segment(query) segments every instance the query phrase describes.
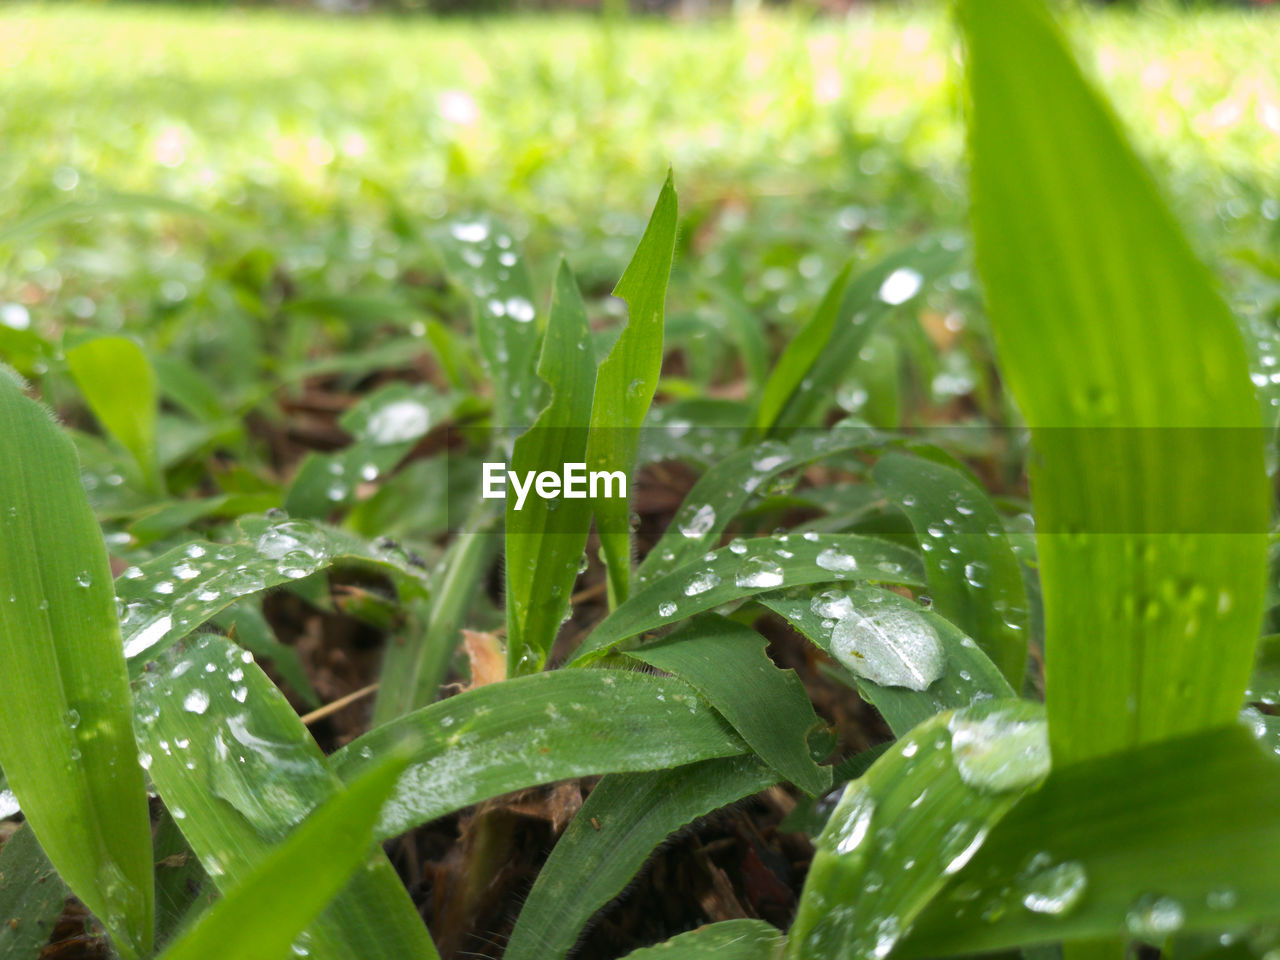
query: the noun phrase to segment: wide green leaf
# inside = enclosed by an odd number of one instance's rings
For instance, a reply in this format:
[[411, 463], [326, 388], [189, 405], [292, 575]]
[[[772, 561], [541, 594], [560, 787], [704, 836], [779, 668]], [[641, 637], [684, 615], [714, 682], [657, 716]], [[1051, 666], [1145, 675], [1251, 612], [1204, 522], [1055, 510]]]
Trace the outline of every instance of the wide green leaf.
[[79, 344], [66, 351], [68, 367], [94, 415], [103, 426], [135, 459], [143, 477], [156, 492], [163, 486], [158, 471], [157, 448], [158, 391], [155, 373], [146, 355], [138, 344], [126, 337], [100, 337]]
[[[567, 609], [586, 540], [592, 510], [584, 492], [583, 498], [548, 500], [532, 495], [517, 511], [515, 497], [508, 495], [506, 503], [506, 590], [509, 676], [542, 669]], [[566, 463], [584, 463], [596, 376], [595, 360], [586, 310], [567, 262], [562, 260], [556, 278], [538, 373], [551, 390], [551, 399], [531, 429], [515, 441], [510, 469], [522, 477], [532, 471], [560, 473]]]
[[[816, 594], [810, 591], [762, 596], [758, 602], [784, 617], [794, 628], [842, 665], [841, 677], [848, 677], [861, 696], [878, 710], [894, 733], [901, 736], [939, 712], [966, 706], [979, 699], [1015, 697], [1015, 693], [999, 670], [973, 641], [948, 620], [889, 591], [866, 586], [852, 588], [833, 588]], [[833, 634], [842, 620], [866, 624], [866, 643], [833, 644]], [[876, 675], [882, 680], [918, 678], [922, 689], [876, 681]], [[873, 672], [866, 659], [880, 657]], [[908, 635], [895, 642], [895, 635]]]
[[[663, 325], [666, 291], [674, 254], [677, 223], [677, 200], [672, 176], [668, 174], [638, 247], [612, 294], [627, 303], [629, 322], [599, 367], [591, 416], [586, 462], [590, 471], [619, 471], [630, 477], [638, 446], [638, 434], [656, 389], [663, 357]], [[617, 604], [629, 595], [631, 570], [629, 500], [601, 496], [591, 502], [606, 564], [611, 602]]]
[[681, 827], [714, 810], [776, 784], [780, 776], [752, 756], [741, 756], [707, 760], [668, 770], [607, 775], [596, 785], [540, 870], [511, 935], [503, 960], [538, 960], [545, 956], [567, 956], [592, 916], [614, 898], [630, 883], [656, 846]]
[[786, 441], [767, 440], [735, 452], [714, 464], [702, 475], [690, 491], [665, 532], [637, 570], [636, 583], [644, 584], [691, 561], [719, 544], [723, 533], [754, 497], [767, 490], [771, 481], [780, 475], [803, 467], [824, 457], [849, 453], [882, 442], [876, 433], [858, 425], [841, 425], [829, 431], [805, 432]]
[[986, 844], [918, 921], [901, 954], [916, 957], [993, 952], [1023, 945], [1067, 940], [1134, 937], [1158, 945], [1173, 933], [1238, 930], [1280, 918], [1280, 880], [1274, 866], [1280, 856], [1280, 765], [1240, 726], [1231, 726], [1054, 769], [1043, 788], [1025, 798], [992, 833]]
[[[285, 698], [245, 651], [216, 634], [199, 634], [165, 652], [137, 684], [135, 726], [139, 747], [156, 789], [212, 881], [224, 895], [250, 880], [305, 817], [342, 789], [342, 784]], [[312, 923], [298, 944], [316, 958], [386, 960], [435, 956], [434, 948], [402, 883], [384, 855], [378, 854], [370, 868], [359, 870], [333, 902]], [[396, 749], [398, 742], [386, 742], [374, 765]]]
[[952, 875], [962, 869], [1017, 800], [1049, 772], [1048, 737], [1041, 707], [1024, 701], [990, 700], [933, 718], [902, 738], [858, 780], [850, 784], [820, 837], [790, 935], [789, 956], [797, 958], [887, 957]]
[[343, 779], [354, 777], [387, 747], [413, 732], [423, 743], [384, 812], [378, 835], [391, 836], [482, 800], [538, 784], [603, 773], [663, 769], [710, 758], [740, 755], [750, 750], [726, 722], [684, 681], [628, 671], [594, 669], [553, 671], [485, 685], [428, 706], [375, 729], [342, 748], [331, 760]]
[[199, 540], [175, 547], [145, 563], [125, 569], [116, 582], [125, 655], [137, 669], [149, 659], [243, 599], [308, 577], [338, 565], [360, 567], [391, 575], [410, 593], [424, 590], [425, 571], [415, 565], [407, 554], [393, 547], [374, 547], [355, 535], [308, 520], [274, 520], [263, 517], [243, 517], [238, 524], [239, 539], [229, 544]]
[[767, 641], [751, 628], [708, 613], [668, 637], [627, 652], [629, 656], [690, 683], [734, 728], [756, 753], [786, 779], [814, 797], [831, 786], [831, 772], [809, 758], [808, 735], [821, 725], [800, 679], [793, 670], [779, 670], [766, 653]]
[[590, 635], [576, 653], [574, 664], [598, 657], [622, 641], [649, 630], [670, 626], [695, 614], [782, 587], [838, 581], [873, 581], [922, 586], [923, 572], [918, 555], [904, 547], [865, 536], [806, 533], [739, 540], [705, 555], [702, 559], [652, 581], [609, 615]]
[[881, 488], [908, 516], [919, 538], [934, 609], [972, 637], [1002, 671], [1014, 690], [1020, 690], [1026, 665], [1029, 627], [1027, 599], [1021, 571], [995, 509], [980, 486], [956, 469], [928, 459], [889, 452], [876, 465], [873, 476]]
[[1241, 336], [1228, 310], [1107, 106], [1092, 92], [1040, 0], [960, 0], [959, 9], [967, 53], [973, 222], [978, 263], [1003, 375], [1033, 432], [1032, 484], [1046, 625], [1046, 695], [1055, 759], [1063, 763], [1233, 721], [1247, 679], [1261, 612], [1269, 494], [1263, 464], [1263, 433]]
[[277, 960], [288, 953], [294, 940], [363, 864], [373, 860], [373, 829], [383, 804], [408, 761], [407, 751], [391, 751], [359, 778], [330, 797], [257, 866], [252, 873], [198, 918], [194, 925], [161, 954], [162, 960], [217, 960], [231, 956], [241, 960]]
[[125, 958], [148, 954], [152, 939], [153, 892], [151, 842], [144, 780], [132, 736], [128, 680], [105, 545], [84, 493], [74, 448], [46, 410], [25, 396], [17, 379], [0, 367], [0, 547], [0, 759], [7, 781], [48, 857], [77, 896], [100, 918]]

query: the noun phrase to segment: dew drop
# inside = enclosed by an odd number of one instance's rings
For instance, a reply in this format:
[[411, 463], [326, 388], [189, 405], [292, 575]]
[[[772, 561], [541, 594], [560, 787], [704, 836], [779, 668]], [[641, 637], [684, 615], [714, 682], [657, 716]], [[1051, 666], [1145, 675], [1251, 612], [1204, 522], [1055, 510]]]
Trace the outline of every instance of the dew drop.
[[1083, 865], [1076, 861], [1067, 861], [1062, 863], [1042, 869], [1035, 873], [1025, 882], [1022, 903], [1030, 912], [1059, 916], [1070, 912], [1079, 904], [1087, 885], [1087, 876]]
[[707, 592], [721, 583], [721, 577], [709, 570], [698, 574], [684, 587], [684, 595], [691, 597]]
[[838, 661], [857, 675], [883, 686], [896, 686], [923, 691], [943, 674], [945, 657], [937, 631], [922, 617], [909, 609], [888, 607], [867, 614], [852, 610], [835, 625], [831, 641], [831, 651]]
[[785, 575], [782, 567], [775, 561], [767, 557], [758, 556], [748, 558], [743, 564], [735, 576], [735, 584], [740, 587], [750, 589], [762, 589], [780, 586], [784, 583]]
[[687, 539], [697, 539], [707, 535], [712, 529], [715, 523], [716, 515], [714, 508], [709, 504], [705, 504], [696, 509], [688, 522], [679, 526], [680, 533]]
[[990, 792], [1004, 792], [1021, 788], [1043, 778], [1049, 772], [1050, 760], [1046, 723], [1040, 718], [1033, 719], [1017, 716], [1011, 711], [984, 712], [976, 707], [954, 714], [948, 725], [952, 735], [952, 753], [962, 780], [972, 787]]
[[878, 292], [879, 298], [885, 303], [892, 305], [901, 304], [909, 300], [917, 294], [921, 288], [923, 279], [919, 271], [906, 267], [901, 267], [891, 272], [882, 283]]

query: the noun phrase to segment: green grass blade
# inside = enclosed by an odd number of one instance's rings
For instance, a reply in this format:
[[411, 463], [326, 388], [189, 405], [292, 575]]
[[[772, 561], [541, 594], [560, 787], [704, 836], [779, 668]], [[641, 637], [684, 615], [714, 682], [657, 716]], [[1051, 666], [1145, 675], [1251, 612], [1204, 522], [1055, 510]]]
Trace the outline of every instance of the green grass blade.
[[[906, 250], [886, 258], [857, 276], [845, 289], [830, 335], [806, 372], [791, 388], [785, 403], [775, 416], [770, 429], [775, 434], [814, 425], [831, 406], [836, 389], [855, 367], [859, 353], [881, 321], [897, 307], [915, 301], [931, 282], [954, 266], [959, 257], [958, 246], [929, 238]], [[788, 362], [788, 378], [793, 376]]]
[[987, 835], [1021, 796], [1049, 772], [1048, 736], [1041, 707], [1023, 701], [991, 700], [931, 719], [900, 740], [858, 780], [849, 785], [820, 838], [790, 934], [789, 956], [809, 960], [833, 960], [844, 957], [885, 957], [954, 874], [978, 851]]
[[413, 731], [423, 744], [385, 812], [378, 835], [391, 836], [481, 800], [531, 786], [579, 776], [669, 768], [709, 758], [740, 755], [749, 749], [732, 728], [683, 681], [626, 670], [558, 670], [482, 686], [426, 707], [360, 737], [333, 755], [334, 768], [344, 779], [356, 776], [368, 760]]
[[[588, 499], [547, 500], [532, 496], [518, 512], [513, 498], [507, 499], [505, 548], [509, 676], [542, 669], [565, 614], [587, 536], [591, 510]], [[562, 260], [556, 278], [538, 373], [551, 390], [551, 399], [531, 429], [515, 441], [510, 469], [522, 476], [531, 471], [559, 473], [566, 463], [585, 463], [587, 435], [595, 386], [596, 365], [586, 310], [569, 266]]]
[[[976, 700], [1012, 698], [1016, 695], [1000, 671], [973, 641], [948, 620], [889, 591], [868, 587], [850, 589], [838, 588], [811, 596], [806, 592], [796, 597], [772, 595], [759, 598], [759, 603], [784, 617], [796, 630], [847, 668], [840, 673], [854, 684], [860, 695], [879, 711], [895, 735], [901, 736], [941, 711], [965, 707]], [[856, 611], [869, 614], [875, 611], [893, 611], [899, 623], [927, 626], [937, 636], [944, 658], [941, 674], [922, 691], [877, 683], [847, 667], [832, 650], [832, 633], [840, 618]]]
[[123, 337], [102, 337], [84, 342], [66, 351], [68, 367], [94, 415], [102, 425], [133, 457], [147, 483], [157, 492], [163, 488], [157, 457], [158, 388], [155, 373], [145, 353], [134, 341]]
[[821, 535], [810, 533], [755, 538], [730, 544], [647, 585], [600, 623], [578, 650], [572, 663], [579, 664], [598, 657], [624, 640], [649, 630], [671, 626], [693, 615], [777, 589], [817, 583], [869, 580], [923, 586], [923, 572], [918, 554], [903, 547], [861, 535]]
[[[247, 882], [305, 817], [342, 789], [342, 784], [283, 695], [245, 652], [219, 635], [200, 634], [167, 651], [138, 683], [135, 732], [153, 783], [209, 877], [224, 895]], [[361, 870], [309, 927], [301, 943], [316, 960], [390, 960], [437, 956], [412, 902], [389, 861], [379, 853], [370, 869]], [[374, 764], [398, 746], [388, 741]]]
[[1231, 721], [1238, 709], [1260, 620], [1268, 498], [1260, 421], [1241, 338], [1229, 312], [1104, 103], [1088, 88], [1058, 31], [1038, 0], [960, 0], [959, 11], [968, 51], [973, 214], [977, 259], [1004, 375], [1033, 431], [1036, 458], [1032, 475], [1046, 624], [1046, 694], [1055, 758], [1062, 763]]
[[401, 551], [377, 549], [355, 535], [308, 520], [270, 520], [264, 517], [242, 517], [238, 524], [239, 540], [229, 544], [199, 540], [175, 547], [145, 563], [125, 570], [117, 580], [116, 592], [121, 604], [124, 652], [136, 671], [149, 659], [243, 599], [297, 581], [336, 566], [366, 568], [391, 575], [408, 589], [419, 590], [426, 572], [413, 565]]
[[501, 428], [523, 428], [534, 422], [540, 408], [540, 386], [535, 374], [540, 339], [531, 281], [524, 261], [508, 228], [492, 217], [485, 216], [455, 222], [437, 233], [436, 240], [449, 275], [472, 296], [477, 340], [493, 381], [494, 421]]
[[[1136, 937], [1158, 946], [1169, 934], [1244, 929], [1255, 923], [1275, 921], [1280, 894], [1280, 878], [1273, 867], [1280, 855], [1280, 767], [1243, 727], [1235, 726], [1137, 748], [1054, 770], [1042, 789], [1024, 799], [994, 831], [981, 851], [919, 920], [901, 955], [917, 957], [990, 952], [1033, 943]], [[1071, 884], [1058, 883], [1059, 901], [1038, 899], [1055, 875], [1075, 878]]]
[[392, 751], [364, 773], [361, 777], [330, 797], [249, 875], [197, 919], [194, 925], [161, 954], [162, 960], [219, 960], [229, 956], [242, 960], [276, 960], [287, 955], [294, 940], [373, 855], [373, 829], [382, 806], [408, 761], [408, 753]]
[[780, 356], [763, 387], [755, 416], [754, 429], [757, 436], [763, 437], [769, 434], [789, 400], [800, 388], [804, 380], [827, 346], [844, 303], [844, 297], [854, 265], [852, 261], [844, 266], [831, 283], [809, 322], [790, 340]]
[[785, 441], [768, 440], [734, 453], [710, 467], [689, 492], [668, 528], [637, 570], [636, 583], [644, 584], [680, 567], [718, 545], [724, 532], [757, 492], [768, 488], [770, 482], [781, 474], [802, 468], [825, 457], [848, 453], [878, 444], [880, 440], [874, 432], [857, 426], [842, 426], [830, 431], [803, 434]]
[[1022, 574], [999, 517], [983, 490], [958, 470], [932, 460], [889, 453], [877, 463], [872, 476], [880, 487], [908, 516], [920, 541], [934, 609], [970, 636], [999, 667], [1014, 690], [1021, 690], [1027, 659], [1029, 626], [1028, 603]]
[[0, 848], [0, 956], [10, 960], [34, 960], [49, 941], [56, 921], [62, 912], [69, 893], [37, 842], [33, 830], [27, 827], [18, 830]]
[[[599, 368], [590, 422], [591, 432], [586, 450], [589, 470], [621, 471], [630, 477], [638, 446], [638, 432], [654, 395], [661, 368], [663, 352], [663, 325], [666, 290], [673, 259], [677, 225], [677, 198], [670, 172], [657, 199], [651, 218], [631, 260], [612, 294], [627, 303], [629, 322]], [[620, 603], [629, 596], [631, 569], [629, 504], [625, 499], [601, 497], [592, 504], [607, 570], [611, 604]]]
[[0, 751], [5, 776], [48, 857], [74, 892], [103, 922], [124, 957], [148, 954], [152, 938], [153, 893], [151, 843], [144, 779], [131, 733], [130, 696], [105, 542], [84, 495], [74, 448], [45, 409], [24, 396], [17, 380], [0, 367], [0, 557]]
[[831, 787], [831, 771], [812, 761], [807, 746], [809, 734], [821, 724], [795, 671], [778, 669], [766, 653], [767, 640], [750, 628], [711, 614], [700, 617], [669, 637], [628, 652], [629, 656], [690, 683], [732, 726], [763, 760], [810, 796], [817, 796]]
[[503, 960], [540, 960], [544, 957], [568, 955], [592, 916], [617, 896], [636, 875], [655, 848], [676, 830], [712, 811], [778, 783], [778, 774], [752, 756], [714, 759], [663, 771], [607, 775], [592, 791], [542, 867], [518, 918]]
[[786, 945], [786, 936], [770, 924], [761, 920], [739, 919], [710, 924], [677, 936], [652, 947], [644, 948], [627, 954], [625, 960], [722, 960], [780, 960]]
[[435, 701], [460, 639], [459, 632], [481, 582], [494, 561], [500, 542], [495, 532], [483, 528], [489, 518], [483, 518], [477, 529], [459, 534], [449, 547], [440, 566], [431, 579], [431, 603], [419, 602], [413, 605], [410, 616], [419, 621], [409, 643], [389, 645], [380, 673], [381, 683], [374, 709], [373, 725], [378, 726]]

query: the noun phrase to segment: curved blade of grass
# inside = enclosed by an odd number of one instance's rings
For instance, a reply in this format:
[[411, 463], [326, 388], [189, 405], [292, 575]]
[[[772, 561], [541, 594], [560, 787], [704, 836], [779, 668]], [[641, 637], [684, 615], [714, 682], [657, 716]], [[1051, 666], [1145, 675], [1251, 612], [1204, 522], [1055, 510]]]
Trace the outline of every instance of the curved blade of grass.
[[926, 622], [939, 637], [945, 657], [942, 675], [922, 691], [878, 684], [851, 671], [841, 671], [841, 677], [849, 677], [861, 696], [878, 710], [896, 736], [902, 736], [941, 711], [965, 707], [978, 700], [1011, 698], [1016, 695], [1000, 671], [972, 640], [949, 621], [889, 591], [868, 587], [857, 587], [850, 590], [840, 588], [817, 595], [802, 594], [798, 596], [766, 595], [757, 601], [782, 616], [798, 631], [825, 652], [831, 654], [831, 637], [837, 618], [830, 615], [845, 610], [895, 609]]
[[68, 367], [91, 410], [103, 427], [131, 453], [146, 481], [156, 493], [163, 487], [157, 459], [157, 431], [158, 391], [155, 373], [145, 353], [134, 341], [124, 337], [102, 337], [84, 342], [66, 351]]
[[[1242, 727], [1234, 726], [1133, 749], [1054, 770], [1042, 789], [1024, 799], [994, 831], [984, 847], [922, 916], [902, 950], [903, 956], [917, 957], [990, 952], [1033, 943], [1133, 936], [1157, 945], [1172, 932], [1237, 930], [1276, 918], [1280, 884], [1274, 865], [1280, 855], [1280, 767]], [[1080, 889], [1057, 909], [1033, 899], [1048, 873], [1066, 864]]]
[[126, 569], [117, 580], [125, 655], [137, 671], [143, 663], [242, 599], [307, 577], [336, 565], [362, 566], [393, 575], [406, 590], [420, 590], [425, 573], [400, 550], [375, 548], [357, 536], [307, 520], [272, 520], [262, 517], [244, 517], [237, 524], [242, 539], [230, 544], [195, 541], [172, 549], [142, 565]]
[[779, 775], [753, 756], [712, 759], [668, 770], [607, 775], [594, 788], [540, 870], [513, 930], [503, 960], [540, 960], [545, 956], [568, 956], [591, 917], [625, 889], [658, 845], [679, 828], [714, 810], [777, 784]]
[[350, 784], [332, 795], [255, 868], [247, 879], [233, 887], [161, 955], [162, 960], [218, 960], [229, 956], [244, 960], [277, 960], [287, 954], [293, 941], [373, 855], [373, 828], [382, 806], [407, 763], [408, 751], [392, 751]]
[[637, 584], [644, 584], [680, 567], [719, 544], [721, 536], [735, 517], [743, 510], [756, 492], [765, 490], [774, 478], [823, 458], [874, 446], [881, 442], [877, 433], [860, 426], [841, 426], [830, 431], [808, 432], [785, 441], [767, 440], [732, 454], [709, 468], [694, 485], [661, 538], [637, 570]]
[[25, 960], [37, 957], [50, 940], [54, 925], [64, 908], [69, 892], [40, 847], [31, 828], [26, 826], [13, 834], [0, 848], [0, 955], [8, 960]]
[[815, 796], [831, 788], [831, 771], [813, 762], [807, 747], [808, 735], [821, 724], [795, 671], [778, 669], [766, 653], [767, 640], [751, 628], [708, 613], [668, 637], [627, 652], [629, 656], [690, 683], [731, 725], [763, 760], [807, 794]]
[[[860, 350], [881, 319], [899, 305], [914, 301], [932, 280], [953, 268], [959, 256], [960, 244], [929, 237], [907, 250], [886, 258], [857, 276], [844, 290], [830, 333], [802, 375], [796, 380], [796, 369], [787, 364], [785, 381], [779, 382], [779, 395], [784, 384], [790, 387], [785, 403], [777, 413], [768, 429], [774, 435], [815, 424], [822, 412], [831, 406], [836, 389], [855, 366]], [[810, 347], [806, 344], [805, 353], [796, 357], [807, 357]], [[780, 359], [775, 375], [784, 368]]]
[[48, 856], [72, 890], [100, 918], [125, 958], [148, 954], [152, 940], [153, 890], [151, 842], [144, 780], [131, 734], [130, 699], [106, 547], [82, 488], [75, 450], [46, 410], [23, 395], [19, 382], [0, 366], [0, 543], [0, 760], [9, 785]]
[[[629, 477], [636, 457], [638, 434], [658, 383], [663, 353], [663, 324], [666, 290], [673, 259], [677, 224], [677, 199], [672, 175], [668, 173], [645, 231], [632, 258], [612, 294], [627, 303], [629, 322], [599, 367], [591, 415], [586, 461], [590, 471], [620, 471]], [[611, 606], [623, 601], [629, 596], [631, 569], [629, 506], [626, 499], [599, 497], [591, 502], [607, 570]]]
[[627, 671], [593, 670], [554, 671], [482, 686], [432, 705], [369, 732], [336, 753], [331, 760], [343, 779], [357, 775], [369, 759], [413, 730], [424, 745], [400, 783], [380, 822], [379, 836], [391, 836], [487, 798], [531, 786], [577, 776], [669, 768], [709, 758], [740, 755], [749, 749], [728, 724], [682, 680]]
[[625, 960], [705, 960], [711, 956], [719, 960], [781, 960], [786, 944], [786, 936], [774, 926], [762, 920], [740, 919], [710, 924], [677, 936], [654, 946], [640, 949], [627, 954]]
[[934, 609], [972, 637], [999, 668], [1015, 690], [1021, 689], [1027, 658], [1029, 616], [1026, 592], [1020, 569], [996, 510], [980, 487], [956, 469], [928, 459], [890, 452], [880, 459], [872, 473], [877, 484], [905, 513], [919, 536]]
[[[135, 731], [153, 783], [210, 878], [224, 895], [249, 880], [285, 839], [314, 810], [341, 790], [343, 785], [281, 693], [246, 652], [218, 635], [200, 634], [167, 651], [137, 685]], [[301, 944], [318, 960], [400, 960], [405, 957], [435, 957], [434, 947], [404, 887], [386, 857], [379, 853], [372, 868], [358, 871], [345, 888], [310, 926]], [[399, 745], [388, 740], [370, 766], [375, 766]]]
[[[565, 614], [587, 536], [591, 507], [585, 496], [581, 499], [544, 500], [540, 497], [530, 497], [518, 511], [511, 497], [506, 504], [506, 589], [508, 641], [508, 676], [542, 670]], [[556, 278], [538, 373], [550, 389], [552, 398], [530, 430], [515, 441], [510, 469], [523, 476], [532, 471], [560, 472], [567, 463], [585, 463], [587, 432], [595, 386], [596, 369], [590, 329], [584, 304], [568, 264], [562, 259]]]
[[1038, 0], [961, 0], [958, 11], [968, 49], [972, 202], [978, 264], [1004, 376], [1032, 428], [1036, 455], [1032, 477], [1046, 624], [1046, 695], [1056, 761], [1067, 762], [1233, 721], [1247, 679], [1261, 611], [1268, 502], [1261, 423], [1239, 330], [1108, 108], [1088, 87], [1057, 29]]
[[456, 221], [434, 236], [450, 276], [472, 296], [477, 339], [493, 382], [494, 421], [499, 428], [522, 428], [534, 422], [540, 408], [540, 385], [535, 374], [540, 336], [529, 273], [510, 231], [503, 224], [488, 216]]
[[487, 526], [497, 520], [486, 508], [474, 528], [457, 536], [431, 579], [431, 601], [418, 600], [409, 606], [411, 629], [406, 631], [407, 642], [389, 644], [380, 673], [380, 686], [373, 713], [373, 725], [378, 726], [435, 701], [460, 638], [460, 629], [482, 580], [492, 565], [499, 546], [499, 538]]
[[858, 780], [850, 784], [820, 837], [789, 938], [789, 956], [797, 958], [885, 957], [954, 874], [979, 850], [988, 834], [1021, 796], [1049, 772], [1048, 738], [1042, 708], [1022, 700], [990, 701], [930, 719], [900, 740]]
[[596, 658], [624, 640], [649, 630], [673, 625], [693, 615], [781, 587], [838, 581], [874, 581], [923, 586], [923, 572], [918, 554], [894, 544], [858, 535], [809, 533], [755, 538], [726, 546], [647, 585], [598, 625], [575, 654], [574, 665]]
[[795, 394], [829, 342], [843, 304], [845, 291], [854, 266], [849, 260], [835, 277], [808, 323], [789, 340], [763, 387], [754, 420], [754, 431], [757, 436], [767, 436], [790, 399]]

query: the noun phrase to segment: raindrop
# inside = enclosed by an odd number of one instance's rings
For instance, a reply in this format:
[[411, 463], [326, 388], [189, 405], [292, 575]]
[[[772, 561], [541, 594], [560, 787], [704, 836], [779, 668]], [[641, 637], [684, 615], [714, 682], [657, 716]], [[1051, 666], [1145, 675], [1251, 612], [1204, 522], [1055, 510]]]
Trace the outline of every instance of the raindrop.
[[529, 323], [535, 318], [535, 309], [532, 303], [525, 297], [510, 297], [505, 303], [506, 314], [512, 319], [520, 323]]
[[843, 573], [855, 571], [858, 567], [856, 558], [833, 547], [829, 547], [823, 550], [817, 555], [816, 562], [819, 567], [832, 572]]
[[658, 613], [660, 616], [665, 618], [673, 616], [677, 611], [677, 605], [673, 602], [667, 601], [660, 604], [658, 608]]
[[684, 595], [691, 597], [705, 593], [721, 583], [721, 577], [709, 570], [696, 575], [684, 588]]
[[838, 661], [857, 675], [883, 686], [897, 686], [923, 691], [943, 674], [945, 655], [937, 632], [924, 618], [910, 610], [891, 606], [866, 615], [853, 610], [838, 622], [832, 634], [831, 651]]
[[757, 556], [748, 558], [743, 564], [735, 576], [735, 584], [740, 587], [751, 589], [763, 589], [782, 585], [785, 577], [783, 569], [776, 561], [766, 557]]
[[484, 222], [476, 222], [456, 222], [450, 226], [450, 233], [457, 240], [467, 243], [481, 243], [489, 237], [489, 228]]
[[1126, 914], [1125, 923], [1130, 933], [1137, 937], [1154, 942], [1160, 942], [1181, 928], [1184, 922], [1184, 913], [1181, 904], [1171, 897], [1146, 894], [1135, 901]]
[[875, 811], [875, 805], [868, 791], [854, 783], [832, 816], [832, 835], [836, 840], [836, 853], [847, 854], [857, 849], [868, 834]]
[[87, 571], [82, 571], [77, 575], [76, 580], [77, 584], [82, 588], [87, 588], [91, 586], [92, 582], [92, 575]]
[[1076, 861], [1068, 861], [1037, 871], [1025, 882], [1022, 903], [1030, 912], [1052, 915], [1065, 915], [1075, 908], [1084, 894], [1087, 884], [1087, 876], [1083, 865]]
[[964, 578], [971, 588], [979, 589], [986, 586], [988, 572], [986, 565], [978, 561], [974, 561], [965, 565], [964, 570]]
[[878, 292], [879, 299], [890, 305], [896, 305], [901, 304], [909, 300], [917, 294], [921, 288], [923, 279], [919, 272], [911, 268], [901, 267], [890, 273], [882, 283]]
[[189, 692], [184, 699], [183, 706], [186, 711], [199, 715], [204, 713], [208, 708], [210, 701], [208, 696], [204, 691], [196, 689]]
[[371, 416], [366, 427], [367, 436], [376, 444], [385, 445], [413, 441], [426, 434], [430, 427], [430, 412], [426, 406], [415, 400], [405, 399], [390, 403], [374, 412]]
[[707, 535], [713, 528], [716, 518], [715, 509], [709, 504], [705, 504], [695, 510], [690, 520], [685, 524], [679, 525], [679, 530], [684, 537], [690, 539], [697, 539]]
[[1004, 792], [1024, 787], [1046, 776], [1051, 767], [1046, 724], [1043, 719], [1031, 719], [1015, 716], [1009, 711], [975, 715], [972, 708], [954, 715], [949, 724], [952, 737], [952, 753], [962, 780], [972, 787], [993, 792]]

